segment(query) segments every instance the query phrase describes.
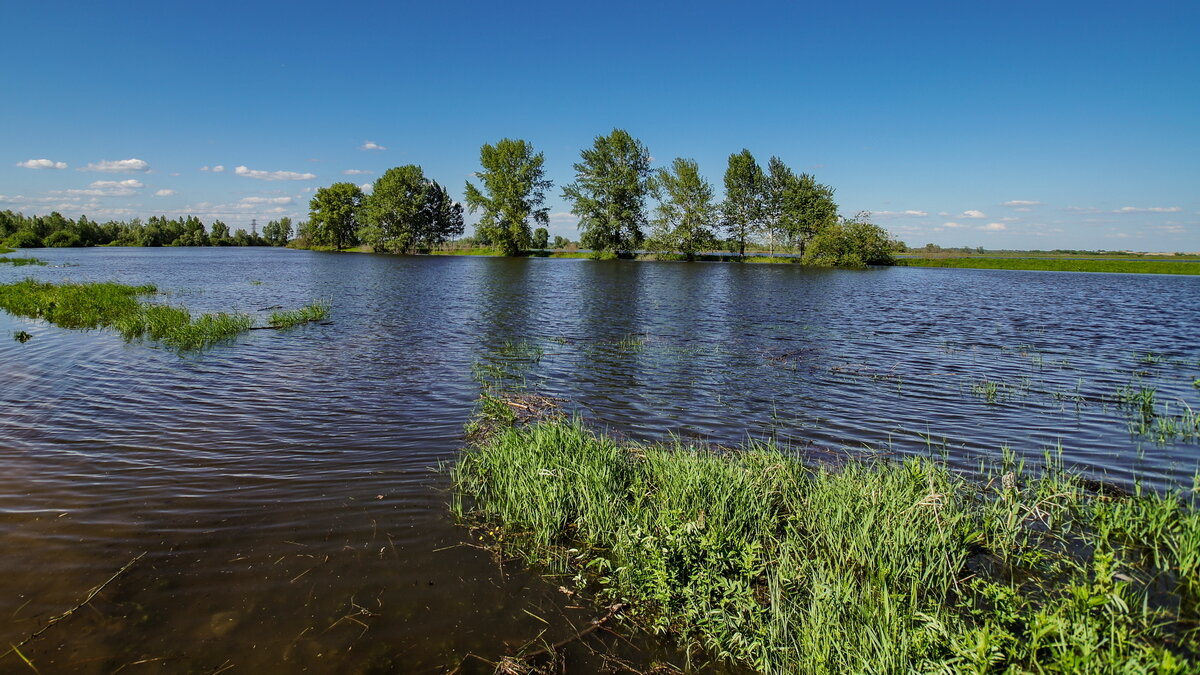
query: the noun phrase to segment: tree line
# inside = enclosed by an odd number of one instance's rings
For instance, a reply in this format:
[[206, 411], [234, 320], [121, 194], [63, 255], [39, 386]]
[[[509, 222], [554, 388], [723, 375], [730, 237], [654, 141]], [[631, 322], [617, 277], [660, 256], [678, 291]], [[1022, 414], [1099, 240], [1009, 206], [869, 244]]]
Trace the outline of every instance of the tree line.
[[222, 220], [214, 220], [210, 229], [196, 216], [181, 217], [172, 219], [165, 216], [152, 216], [146, 222], [137, 217], [129, 221], [107, 221], [103, 223], [88, 219], [85, 214], [74, 220], [55, 212], [45, 216], [28, 216], [8, 210], [0, 212], [0, 245], [11, 248], [124, 246], [158, 247], [163, 246], [285, 246], [293, 236], [293, 225], [291, 219], [286, 217], [270, 221], [259, 234], [253, 227], [249, 232], [241, 228], [232, 231]]
[[[806, 173], [796, 173], [777, 157], [771, 157], [765, 170], [747, 149], [730, 155], [724, 177], [725, 199], [718, 202], [712, 185], [702, 176], [695, 160], [677, 157], [669, 167], [653, 170], [648, 148], [624, 130], [596, 137], [574, 165], [575, 179], [560, 191], [579, 220], [580, 244], [599, 257], [630, 257], [643, 250], [694, 259], [699, 252], [724, 248], [744, 257], [748, 241], [765, 238], [769, 248], [796, 251], [806, 263], [829, 265], [889, 264], [894, 245], [884, 230], [866, 221], [865, 214], [850, 220], [839, 216], [833, 189]], [[420, 167], [413, 165], [391, 169], [375, 182], [371, 195], [350, 182], [319, 189], [310, 204], [309, 228], [300, 234], [309, 244], [334, 248], [365, 244], [378, 251], [417, 252], [428, 250], [463, 234], [462, 206], [453, 203], [444, 187], [424, 177]], [[549, 210], [545, 202], [553, 184], [544, 173], [544, 155], [525, 140], [506, 138], [480, 147], [480, 170], [465, 185], [465, 209], [479, 215], [473, 243], [498, 249], [507, 256], [548, 245]]]

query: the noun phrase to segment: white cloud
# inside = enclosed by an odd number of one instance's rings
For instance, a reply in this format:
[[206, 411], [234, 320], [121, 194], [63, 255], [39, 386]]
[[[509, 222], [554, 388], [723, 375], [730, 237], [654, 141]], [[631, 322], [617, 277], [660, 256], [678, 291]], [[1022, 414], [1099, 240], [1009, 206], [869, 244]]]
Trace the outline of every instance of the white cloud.
[[362, 150], [386, 150], [387, 148], [372, 141], [368, 140], [359, 148]]
[[16, 164], [15, 166], [32, 169], [64, 169], [68, 168], [67, 163], [43, 158], [41, 159], [31, 159]]
[[877, 211], [871, 212], [871, 216], [884, 217], [925, 217], [929, 215], [926, 211], [909, 209], [911, 210], [897, 211]]
[[1171, 224], [1167, 225], [1161, 226], [1156, 229], [1168, 234], [1183, 234], [1187, 231], [1183, 225], [1175, 224]]
[[960, 217], [965, 218], [978, 219], [982, 219], [987, 217], [983, 212], [976, 210], [967, 210], [962, 213]]
[[959, 228], [966, 227], [965, 225], [955, 222], [945, 222], [942, 227], [949, 228]]
[[97, 163], [90, 163], [80, 171], [91, 171], [115, 173], [146, 172], [150, 171], [150, 166], [146, 161], [135, 158], [112, 161], [104, 160]]
[[1012, 200], [1003, 203], [1004, 206], [1011, 207], [1024, 207], [1041, 205], [1041, 201], [1021, 200]]
[[208, 172], [219, 173], [225, 171], [225, 167], [223, 165], [207, 166], [207, 165], [200, 168], [200, 171], [204, 172]]
[[1113, 213], [1175, 213], [1183, 211], [1180, 207], [1149, 207], [1143, 208], [1128, 206], [1113, 211]]
[[364, 193], [373, 192], [373, 183], [364, 183], [358, 186]]
[[239, 200], [238, 205], [243, 206], [272, 205], [292, 204], [294, 198], [285, 196], [286, 197], [246, 197]]
[[134, 178], [121, 181], [95, 181], [90, 184], [87, 189], [72, 189], [66, 190], [66, 194], [72, 195], [113, 197], [118, 196], [131, 196], [137, 194], [137, 190], [144, 188], [144, 184]]
[[939, 212], [937, 215], [941, 217], [951, 217], [952, 215], [951, 213], [944, 211], [943, 212]]
[[1103, 210], [1093, 207], [1067, 206], [1065, 210], [1069, 212], [1093, 214], [1105, 212]]
[[25, 198], [21, 195], [9, 196], [4, 195], [0, 195], [0, 203], [14, 203], [20, 201], [24, 201]]
[[1007, 226], [1005, 224], [998, 222], [993, 222], [985, 225], [979, 226], [975, 229], [983, 231], [1002, 231], [1007, 230]]
[[367, 170], [352, 169], [348, 169], [341, 172], [345, 175], [364, 175], [371, 174], [374, 172]]
[[292, 180], [308, 180], [315, 179], [317, 175], [310, 173], [300, 173], [288, 171], [272, 171], [252, 170], [243, 165], [235, 168], [235, 175], [269, 181]]
[[176, 195], [176, 191], [171, 189], [161, 189], [155, 192], [155, 197], [164, 197]]

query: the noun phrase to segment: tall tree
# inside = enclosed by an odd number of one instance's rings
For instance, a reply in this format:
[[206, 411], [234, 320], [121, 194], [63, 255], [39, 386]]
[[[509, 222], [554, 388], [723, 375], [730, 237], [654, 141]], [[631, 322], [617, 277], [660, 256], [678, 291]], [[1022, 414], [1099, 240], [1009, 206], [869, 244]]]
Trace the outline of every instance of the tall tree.
[[766, 176], [748, 149], [743, 149], [740, 153], [731, 154], [728, 159], [728, 166], [724, 176], [725, 198], [721, 208], [723, 229], [726, 237], [737, 244], [737, 252], [744, 257], [747, 237], [761, 228], [764, 220], [764, 193], [766, 185]]
[[331, 246], [337, 250], [345, 248], [355, 242], [363, 196], [361, 188], [353, 183], [339, 182], [318, 190], [310, 201], [310, 235], [317, 246]]
[[359, 231], [359, 239], [376, 250], [396, 253], [415, 251], [418, 244], [421, 214], [427, 181], [420, 166], [407, 165], [390, 169], [374, 182], [372, 192], [363, 198], [361, 221], [363, 226]]
[[785, 240], [802, 254], [808, 242], [824, 228], [836, 223], [838, 206], [833, 199], [833, 187], [817, 183], [814, 177], [805, 173], [797, 175], [776, 156], [769, 160], [765, 205], [766, 227], [773, 240], [777, 236]]
[[544, 177], [544, 158], [542, 153], [534, 153], [532, 144], [525, 141], [504, 138], [495, 145], [485, 144], [480, 149], [480, 160], [483, 170], [475, 174], [483, 185], [482, 191], [470, 182], [466, 182], [466, 202], [471, 213], [482, 211], [482, 216], [476, 227], [480, 237], [500, 247], [506, 255], [515, 255], [531, 246], [531, 220], [543, 225], [548, 225], [548, 208], [544, 207], [546, 191], [552, 186], [552, 182]]
[[263, 236], [268, 243], [272, 246], [285, 246], [291, 238], [292, 234], [292, 220], [288, 217], [282, 217], [281, 219], [270, 221], [263, 229]]
[[543, 227], [539, 227], [533, 231], [532, 246], [536, 249], [546, 249], [549, 244], [549, 233], [547, 228]]
[[690, 262], [698, 252], [715, 244], [715, 237], [712, 230], [718, 209], [713, 203], [714, 191], [712, 185], [700, 175], [697, 163], [692, 159], [675, 158], [671, 169], [660, 169], [655, 176], [653, 183], [655, 196], [659, 203], [655, 210], [655, 239], [660, 246], [684, 254]]
[[419, 222], [418, 245], [421, 250], [428, 250], [463, 234], [464, 229], [463, 206], [453, 200], [447, 189], [434, 181], [427, 181], [423, 189], [422, 204]]
[[614, 129], [609, 135], [596, 137], [592, 148], [581, 151], [581, 161], [572, 165], [576, 172], [575, 182], [563, 188], [563, 197], [572, 203], [572, 213], [579, 217], [580, 240], [583, 247], [598, 251], [634, 251], [642, 245], [646, 221], [646, 199], [651, 187], [650, 154], [645, 146], [623, 129]]

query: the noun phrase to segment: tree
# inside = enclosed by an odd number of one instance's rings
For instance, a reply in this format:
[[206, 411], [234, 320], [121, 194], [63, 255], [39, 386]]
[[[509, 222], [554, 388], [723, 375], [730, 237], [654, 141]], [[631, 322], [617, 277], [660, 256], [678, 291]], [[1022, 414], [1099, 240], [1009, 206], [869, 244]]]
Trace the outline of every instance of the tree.
[[516, 255], [531, 245], [530, 220], [547, 226], [549, 209], [544, 206], [546, 192], [553, 183], [544, 177], [542, 153], [534, 153], [532, 144], [525, 141], [504, 138], [495, 145], [485, 144], [480, 149], [480, 162], [484, 170], [475, 174], [482, 182], [482, 191], [470, 182], [466, 182], [466, 202], [471, 213], [482, 211], [482, 217], [476, 226], [478, 236], [500, 247], [505, 255]]
[[429, 250], [446, 242], [461, 236], [464, 230], [463, 206], [452, 199], [447, 189], [434, 181], [428, 181], [423, 189], [422, 203], [417, 240], [420, 250]]
[[802, 256], [808, 243], [822, 228], [837, 223], [837, 206], [833, 199], [834, 190], [829, 186], [817, 183], [814, 177], [805, 173], [797, 175], [777, 157], [772, 157], [769, 161], [765, 204], [766, 228], [773, 242], [777, 236], [798, 249]]
[[547, 228], [543, 227], [540, 227], [533, 231], [532, 244], [533, 249], [546, 249], [549, 245], [549, 233]]
[[263, 236], [270, 246], [285, 246], [291, 238], [292, 234], [292, 220], [288, 217], [282, 217], [281, 219], [270, 221], [263, 229]]
[[209, 237], [210, 244], [214, 246], [227, 246], [232, 244], [229, 227], [222, 220], [215, 220], [211, 227], [211, 233]]
[[739, 153], [729, 155], [728, 166], [724, 177], [725, 199], [722, 205], [722, 223], [725, 235], [732, 241], [737, 243], [739, 255], [744, 257], [746, 240], [749, 235], [761, 228], [764, 218], [764, 192], [766, 185], [766, 176], [748, 149], [744, 149]]
[[712, 246], [715, 239], [712, 229], [717, 211], [713, 203], [714, 192], [712, 185], [700, 175], [697, 163], [692, 159], [675, 158], [671, 170], [659, 169], [653, 182], [654, 194], [659, 203], [655, 211], [655, 239], [658, 246], [684, 254], [689, 261], [694, 260], [696, 252]]
[[357, 185], [347, 182], [340, 182], [318, 190], [310, 201], [310, 234], [313, 244], [321, 246], [331, 246], [338, 251], [355, 242], [363, 196], [362, 190]]
[[865, 213], [860, 213], [857, 217], [851, 220], [844, 219], [827, 225], [814, 236], [803, 256], [802, 263], [811, 265], [859, 267], [867, 265], [890, 265], [895, 263], [892, 253], [892, 242], [887, 232], [882, 228], [868, 222]]
[[624, 130], [615, 128], [608, 136], [596, 136], [592, 148], [581, 151], [582, 161], [574, 164], [577, 180], [563, 189], [563, 197], [572, 202], [572, 213], [578, 216], [582, 246], [598, 251], [632, 251], [641, 247], [647, 218], [645, 202], [651, 188], [650, 156], [647, 147]]
[[361, 217], [363, 227], [359, 231], [359, 239], [377, 251], [400, 252], [410, 252], [415, 249], [417, 237], [417, 223], [421, 209], [426, 179], [420, 166], [414, 165], [391, 168], [374, 182], [372, 193], [363, 198]]
[[552, 247], [555, 249], [564, 249], [570, 246], [571, 242], [567, 238], [557, 235], [553, 238]]

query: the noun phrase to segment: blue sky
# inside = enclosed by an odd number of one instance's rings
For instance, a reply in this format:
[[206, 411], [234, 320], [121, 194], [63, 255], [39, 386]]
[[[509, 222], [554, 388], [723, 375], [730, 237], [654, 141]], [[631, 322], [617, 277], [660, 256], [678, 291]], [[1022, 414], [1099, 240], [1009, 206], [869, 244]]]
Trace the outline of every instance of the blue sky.
[[478, 147], [503, 137], [524, 138], [545, 154], [552, 191], [552, 233], [576, 238], [575, 220], [559, 194], [582, 148], [617, 126], [646, 143], [659, 167], [677, 156], [692, 157], [719, 187], [728, 155], [748, 147], [763, 164], [772, 155], [834, 187], [843, 214], [872, 211], [874, 220], [910, 244], [1200, 252], [1200, 2], [705, 2], [462, 2], [449, 3], [44, 2], [6, 4], [0, 66], [0, 209], [109, 218], [193, 214], [239, 227], [284, 215], [303, 219], [313, 189], [345, 180], [368, 184], [390, 167], [414, 162], [457, 195], [478, 164]]

